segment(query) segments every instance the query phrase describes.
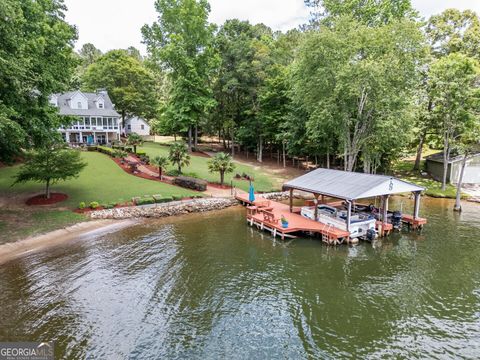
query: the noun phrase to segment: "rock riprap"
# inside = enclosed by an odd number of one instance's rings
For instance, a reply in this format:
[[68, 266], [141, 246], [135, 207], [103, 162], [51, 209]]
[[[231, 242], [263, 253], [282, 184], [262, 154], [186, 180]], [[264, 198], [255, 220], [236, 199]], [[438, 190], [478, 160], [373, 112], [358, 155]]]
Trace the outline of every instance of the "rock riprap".
[[117, 219], [140, 218], [159, 218], [183, 214], [218, 210], [233, 206], [238, 204], [237, 200], [225, 198], [203, 198], [198, 199], [179, 201], [175, 201], [167, 203], [127, 207], [102, 210], [92, 212], [89, 216], [93, 219]]

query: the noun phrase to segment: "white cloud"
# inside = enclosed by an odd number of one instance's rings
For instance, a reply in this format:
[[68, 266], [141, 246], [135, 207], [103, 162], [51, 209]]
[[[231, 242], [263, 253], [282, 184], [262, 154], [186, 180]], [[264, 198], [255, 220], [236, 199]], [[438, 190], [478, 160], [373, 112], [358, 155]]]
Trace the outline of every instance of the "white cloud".
[[[68, 22], [77, 26], [79, 32], [78, 49], [85, 43], [90, 42], [103, 51], [118, 48], [126, 48], [132, 45], [145, 52], [145, 47], [141, 44], [142, 38], [140, 30], [144, 24], [150, 24], [156, 20], [156, 14], [154, 8], [154, 0], [65, 0], [68, 10], [66, 17]], [[284, 31], [295, 27], [307, 21], [309, 12], [302, 0], [210, 0], [211, 8], [210, 21], [221, 25], [226, 19], [237, 18], [244, 20], [248, 20], [252, 23], [263, 23], [275, 30], [280, 30]], [[480, 0], [412, 0], [414, 6], [420, 11], [421, 15], [426, 17], [450, 7], [465, 9], [469, 8], [480, 13]]]

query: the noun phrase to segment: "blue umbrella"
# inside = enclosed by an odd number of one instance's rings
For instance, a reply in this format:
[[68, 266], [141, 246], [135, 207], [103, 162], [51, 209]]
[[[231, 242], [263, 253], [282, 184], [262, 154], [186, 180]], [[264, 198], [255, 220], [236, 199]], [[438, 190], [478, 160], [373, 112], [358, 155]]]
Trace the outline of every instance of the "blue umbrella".
[[250, 181], [249, 194], [249, 201], [253, 203], [255, 201], [254, 188], [251, 182]]

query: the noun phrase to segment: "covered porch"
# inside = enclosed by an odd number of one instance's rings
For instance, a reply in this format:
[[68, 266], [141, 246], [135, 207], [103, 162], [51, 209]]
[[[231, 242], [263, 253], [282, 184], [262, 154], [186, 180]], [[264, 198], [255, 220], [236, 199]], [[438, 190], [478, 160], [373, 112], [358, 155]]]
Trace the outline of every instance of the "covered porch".
[[115, 141], [120, 141], [120, 135], [118, 132], [100, 131], [63, 131], [62, 135], [65, 141], [69, 144], [99, 145], [109, 144]]

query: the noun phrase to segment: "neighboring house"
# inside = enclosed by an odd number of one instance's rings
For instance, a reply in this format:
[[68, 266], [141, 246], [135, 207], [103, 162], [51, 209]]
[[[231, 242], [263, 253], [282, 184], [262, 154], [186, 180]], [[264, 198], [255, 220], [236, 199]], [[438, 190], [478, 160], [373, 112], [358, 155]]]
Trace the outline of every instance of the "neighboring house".
[[[463, 180], [463, 184], [480, 184], [480, 153], [470, 155], [466, 164]], [[432, 177], [438, 181], [442, 181], [443, 173], [443, 153], [437, 153], [426, 157], [426, 167], [427, 171]], [[463, 156], [457, 156], [451, 158], [448, 164], [447, 177], [447, 182], [454, 184], [458, 183], [460, 175]]]
[[131, 133], [135, 133], [142, 136], [146, 136], [150, 135], [150, 126], [146, 120], [142, 118], [135, 116], [125, 120], [125, 131], [126, 135], [130, 134]]
[[106, 90], [99, 90], [94, 93], [89, 93], [78, 91], [70, 92], [62, 94], [53, 94], [50, 98], [50, 103], [58, 108], [61, 115], [68, 115], [77, 117], [78, 120], [67, 126], [63, 126], [58, 129], [67, 143], [84, 144], [106, 144], [120, 139], [121, 125], [120, 115], [116, 112], [111, 100]]

